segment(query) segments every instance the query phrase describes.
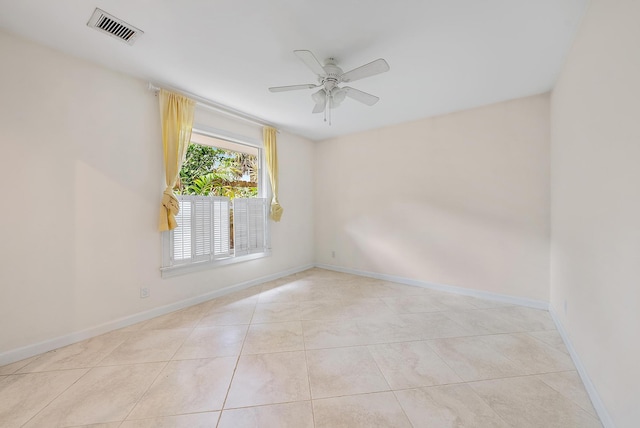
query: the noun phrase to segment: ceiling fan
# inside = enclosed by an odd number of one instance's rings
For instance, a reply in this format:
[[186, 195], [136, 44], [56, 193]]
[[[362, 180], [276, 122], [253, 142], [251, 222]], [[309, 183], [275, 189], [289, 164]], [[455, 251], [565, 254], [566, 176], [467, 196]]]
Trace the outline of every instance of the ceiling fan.
[[308, 68], [317, 75], [318, 84], [307, 84], [272, 87], [268, 90], [272, 92], [280, 92], [305, 89], [322, 88], [310, 95], [315, 103], [312, 113], [325, 113], [325, 121], [327, 121], [327, 111], [329, 115], [329, 124], [331, 121], [330, 110], [339, 106], [346, 96], [370, 106], [374, 105], [380, 98], [349, 86], [339, 87], [342, 82], [347, 83], [388, 71], [390, 68], [387, 62], [381, 58], [347, 72], [343, 72], [341, 68], [337, 66], [335, 59], [329, 57], [323, 66], [309, 50], [295, 50], [294, 54], [305, 63]]

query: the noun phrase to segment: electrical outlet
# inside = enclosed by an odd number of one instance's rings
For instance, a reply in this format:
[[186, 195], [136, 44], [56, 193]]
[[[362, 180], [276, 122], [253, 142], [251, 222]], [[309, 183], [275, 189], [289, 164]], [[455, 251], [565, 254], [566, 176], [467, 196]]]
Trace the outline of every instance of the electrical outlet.
[[140, 298], [146, 298], [150, 296], [150, 291], [148, 287], [141, 287], [140, 290]]
[[332, 250], [331, 253], [331, 257], [334, 258], [335, 258], [335, 251]]
[[563, 305], [564, 313], [565, 317], [567, 315], [567, 311], [568, 307], [567, 301], [565, 298]]

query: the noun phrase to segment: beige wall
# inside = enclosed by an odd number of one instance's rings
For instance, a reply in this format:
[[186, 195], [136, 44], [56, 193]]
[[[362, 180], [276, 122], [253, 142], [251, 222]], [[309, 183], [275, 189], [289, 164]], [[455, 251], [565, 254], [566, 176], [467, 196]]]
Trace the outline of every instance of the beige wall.
[[591, 4], [552, 96], [552, 182], [551, 303], [594, 385], [617, 427], [637, 427], [640, 420], [640, 104], [640, 2], [633, 0], [592, 0]]
[[396, 276], [443, 285], [456, 286], [548, 302], [549, 197], [549, 95], [540, 95], [362, 133], [317, 143], [315, 154], [316, 261], [323, 264]]
[[[282, 222], [272, 226], [273, 257], [164, 280], [160, 278], [161, 240], [156, 228], [164, 177], [162, 167], [157, 100], [147, 89], [144, 82], [56, 52], [0, 32], [0, 50], [4, 59], [0, 72], [0, 168], [3, 178], [3, 200], [0, 217], [0, 353], [72, 333], [120, 318], [208, 293], [227, 286], [313, 264], [312, 160], [313, 143], [295, 136], [279, 133], [280, 198], [285, 210]], [[198, 114], [211, 125], [261, 140], [261, 129], [226, 119]], [[151, 298], [139, 299], [140, 286], [150, 287]]]

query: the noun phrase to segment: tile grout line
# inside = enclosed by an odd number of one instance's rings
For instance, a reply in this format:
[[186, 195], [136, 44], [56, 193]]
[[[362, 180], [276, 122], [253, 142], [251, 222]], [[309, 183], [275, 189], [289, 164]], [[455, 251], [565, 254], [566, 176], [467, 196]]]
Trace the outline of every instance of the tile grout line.
[[259, 296], [254, 304], [250, 320], [245, 333], [240, 350], [236, 359], [236, 361], [225, 395], [215, 427], [218, 428], [224, 412], [226, 405], [227, 400], [232, 386], [239, 363], [248, 335], [253, 319], [259, 299]]
[[[304, 327], [302, 327], [303, 347], [304, 352], [306, 369], [307, 373], [307, 378], [309, 389], [309, 396], [312, 418], [313, 425], [315, 428], [316, 424], [314, 406], [314, 400], [311, 387], [310, 374], [308, 358], [307, 351], [305, 334], [304, 333]], [[299, 321], [302, 326], [302, 320]]]
[[[74, 385], [80, 381], [84, 377], [93, 369], [91, 368], [85, 368], [86, 372], [82, 375], [75, 381], [73, 382], [66, 388], [58, 394], [53, 398], [38, 411], [31, 417], [20, 426], [26, 425], [35, 418], [54, 402], [57, 399]], [[27, 373], [23, 375], [28, 375], [31, 373]], [[19, 377], [19, 374], [15, 375]]]
[[[174, 357], [194, 331], [200, 321], [204, 316], [204, 312], [194, 324], [190, 331], [184, 338], [176, 348], [173, 353], [165, 363], [163, 367], [158, 371], [158, 373], [145, 389], [144, 391], [136, 401], [130, 410], [121, 422], [120, 425], [124, 423], [141, 401], [144, 398], [163, 372], [172, 361]], [[150, 331], [155, 330], [177, 330], [175, 329], [150, 329]], [[144, 324], [148, 323], [151, 320], [146, 320]], [[171, 313], [178, 312], [185, 309], [182, 309]], [[146, 363], [135, 363], [138, 364], [148, 364]]]

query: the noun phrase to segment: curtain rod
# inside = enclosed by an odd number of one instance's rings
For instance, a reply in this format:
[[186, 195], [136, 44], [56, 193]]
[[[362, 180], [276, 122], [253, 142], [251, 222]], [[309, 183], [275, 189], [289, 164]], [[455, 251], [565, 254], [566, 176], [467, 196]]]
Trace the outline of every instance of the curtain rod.
[[[275, 128], [278, 133], [281, 133], [275, 126], [264, 120], [241, 112], [237, 110], [227, 107], [204, 98], [187, 92], [176, 90], [172, 88], [166, 87], [164, 89], [174, 92], [187, 97], [193, 100], [198, 104], [204, 107], [226, 115], [234, 118], [243, 120], [247, 122], [261, 126], [269, 126]], [[155, 93], [159, 92], [161, 88], [150, 82], [148, 84], [148, 90]]]

